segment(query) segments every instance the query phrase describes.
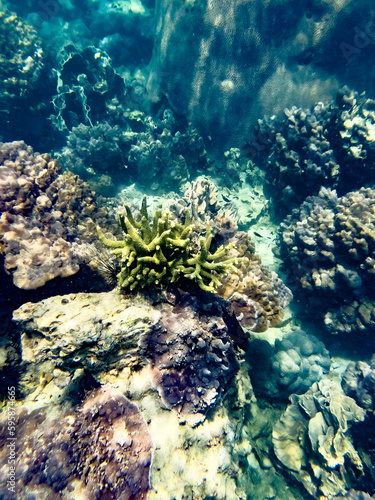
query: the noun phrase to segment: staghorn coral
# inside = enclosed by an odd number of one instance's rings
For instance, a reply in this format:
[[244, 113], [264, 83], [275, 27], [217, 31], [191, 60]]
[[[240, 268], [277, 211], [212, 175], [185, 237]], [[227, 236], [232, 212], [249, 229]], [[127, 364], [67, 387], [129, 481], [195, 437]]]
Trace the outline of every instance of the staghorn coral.
[[81, 263], [88, 261], [87, 244], [93, 242], [95, 237], [95, 222], [105, 221], [111, 224], [105, 209], [99, 209], [94, 194], [85, 183], [72, 173], [66, 172], [61, 175], [59, 163], [49, 155], [33, 154], [33, 150], [21, 141], [10, 143], [0, 143], [0, 237], [3, 244], [4, 264], [7, 273], [12, 274], [14, 283], [17, 287], [25, 289], [34, 289], [42, 286], [48, 281], [56, 277], [66, 277], [75, 274], [79, 269]]
[[152, 285], [162, 286], [175, 282], [182, 276], [196, 281], [201, 290], [212, 291], [220, 284], [219, 277], [226, 272], [236, 259], [227, 256], [234, 244], [219, 247], [214, 253], [209, 253], [212, 239], [210, 225], [206, 224], [206, 236], [200, 240], [200, 250], [196, 253], [191, 252], [189, 236], [193, 228], [188, 210], [186, 211], [184, 224], [180, 224], [171, 218], [169, 212], [162, 213], [160, 209], [156, 211], [151, 225], [147, 211], [147, 199], [144, 195], [140, 212], [140, 222], [134, 219], [129, 206], [125, 206], [126, 215], [120, 215], [120, 225], [127, 238], [122, 241], [108, 239], [98, 226], [98, 234], [99, 238], [105, 246], [111, 249], [112, 254], [121, 257], [121, 270], [118, 276], [118, 282], [121, 288], [133, 290], [137, 287], [142, 288]]
[[[302, 288], [308, 296], [318, 289], [321, 293], [313, 299], [319, 304], [324, 315], [328, 308], [333, 310], [326, 314], [325, 324], [330, 330], [335, 331], [335, 325], [339, 325], [351, 307], [350, 301], [354, 302], [358, 294], [362, 294], [362, 301], [371, 304], [373, 297], [373, 282], [375, 271], [375, 214], [374, 209], [375, 191], [369, 188], [351, 192], [339, 198], [336, 192], [322, 188], [317, 197], [310, 197], [281, 224], [280, 234], [281, 244], [281, 254], [286, 272], [295, 285]], [[372, 307], [357, 305], [348, 316], [353, 316], [347, 328], [342, 323], [337, 330], [344, 331], [363, 330], [369, 326], [373, 329]], [[343, 307], [339, 311], [335, 311], [338, 304]], [[356, 316], [360, 321], [356, 327]], [[344, 298], [346, 305], [341, 305]]]
[[17, 498], [27, 500], [32, 492], [37, 496], [41, 495], [46, 498], [84, 498], [91, 500], [96, 498], [144, 500], [150, 487], [149, 480], [149, 472], [152, 458], [153, 444], [145, 422], [137, 406], [108, 385], [91, 392], [78, 408], [70, 410], [59, 410], [56, 418], [49, 417], [47, 407], [30, 411], [22, 407], [16, 410], [17, 428], [17, 438], [14, 442], [14, 452], [17, 459], [17, 472], [12, 490], [8, 488], [7, 479], [9, 453], [6, 429], [9, 423], [4, 412], [0, 417], [1, 440], [0, 445], [0, 496], [5, 499]]

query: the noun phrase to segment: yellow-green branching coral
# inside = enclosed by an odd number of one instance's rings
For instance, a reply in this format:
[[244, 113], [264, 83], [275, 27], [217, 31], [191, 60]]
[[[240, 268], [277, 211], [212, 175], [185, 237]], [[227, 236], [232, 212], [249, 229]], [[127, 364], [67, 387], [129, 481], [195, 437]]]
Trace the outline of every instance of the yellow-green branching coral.
[[111, 253], [119, 257], [121, 262], [121, 269], [117, 277], [120, 287], [127, 290], [132, 290], [152, 285], [163, 287], [183, 277], [195, 280], [201, 289], [212, 292], [220, 284], [219, 277], [225, 273], [234, 262], [236, 258], [228, 258], [229, 251], [233, 248], [233, 244], [218, 248], [213, 254], [209, 253], [212, 239], [211, 227], [207, 224], [205, 237], [201, 239], [199, 253], [193, 253], [191, 247], [190, 234], [193, 230], [190, 214], [186, 210], [184, 224], [178, 223], [169, 212], [162, 213], [160, 209], [156, 211], [151, 224], [147, 210], [147, 199], [144, 195], [140, 211], [140, 220], [135, 220], [129, 207], [125, 205], [125, 213], [120, 215], [120, 225], [125, 235], [125, 239], [120, 241], [107, 238], [99, 227], [97, 229], [99, 238], [105, 246], [111, 249]]

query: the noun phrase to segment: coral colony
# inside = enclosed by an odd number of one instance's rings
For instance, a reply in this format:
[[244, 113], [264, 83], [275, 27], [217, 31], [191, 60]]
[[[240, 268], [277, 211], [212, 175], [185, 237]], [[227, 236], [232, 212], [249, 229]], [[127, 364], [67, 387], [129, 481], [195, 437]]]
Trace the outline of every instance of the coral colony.
[[132, 290], [137, 287], [142, 288], [151, 284], [160, 285], [160, 286], [177, 281], [181, 276], [196, 281], [199, 287], [203, 290], [212, 292], [219, 284], [219, 276], [227, 271], [237, 259], [226, 257], [235, 243], [219, 248], [213, 253], [209, 253], [212, 239], [210, 225], [206, 225], [206, 237], [201, 239], [199, 252], [195, 254], [191, 250], [189, 237], [193, 227], [188, 210], [185, 211], [185, 224], [180, 224], [173, 220], [170, 213], [166, 212], [162, 214], [161, 210], [156, 210], [151, 226], [147, 211], [147, 198], [143, 197], [140, 213], [140, 221], [135, 221], [129, 207], [126, 205], [126, 215], [120, 215], [120, 221], [121, 227], [126, 236], [126, 240], [120, 241], [110, 240], [104, 236], [102, 230], [98, 227], [98, 236], [105, 246], [111, 249], [111, 254], [121, 257], [121, 270], [118, 276], [118, 282], [121, 288]]

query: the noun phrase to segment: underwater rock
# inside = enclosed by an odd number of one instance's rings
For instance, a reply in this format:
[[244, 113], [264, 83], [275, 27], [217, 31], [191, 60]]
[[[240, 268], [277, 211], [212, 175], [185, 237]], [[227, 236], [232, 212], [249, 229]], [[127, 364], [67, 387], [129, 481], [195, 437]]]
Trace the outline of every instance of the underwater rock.
[[289, 474], [297, 480], [306, 489], [307, 493], [315, 497], [322, 495], [328, 496], [342, 494], [351, 487], [363, 486], [363, 477], [366, 463], [362, 461], [360, 455], [354, 447], [351, 432], [353, 424], [363, 422], [365, 418], [365, 411], [356, 404], [355, 400], [345, 395], [340, 385], [336, 382], [324, 378], [312, 386], [304, 395], [291, 395], [291, 403], [273, 428], [273, 443], [276, 456], [287, 469]]
[[[297, 106], [308, 107], [318, 101], [333, 99], [342, 79], [356, 87], [371, 90], [371, 68], [363, 72], [363, 67], [374, 68], [374, 56], [371, 50], [357, 50], [350, 65], [342, 46], [353, 44], [354, 26], [360, 31], [371, 19], [372, 0], [362, 0], [360, 5], [347, 1], [341, 3], [314, 1], [307, 4], [292, 0], [284, 2], [257, 0], [250, 2], [237, 0], [225, 5], [220, 1], [202, 2], [198, 1], [184, 2], [161, 0], [157, 2], [155, 40], [148, 85], [150, 99], [158, 100], [163, 93], [177, 112], [186, 115], [204, 136], [212, 137], [214, 147], [225, 148], [245, 142], [249, 136], [249, 128], [255, 124], [258, 117], [282, 112], [285, 107]], [[180, 43], [182, 32], [191, 43]], [[371, 39], [363, 33], [367, 45], [371, 46]]]
[[[373, 282], [375, 271], [375, 214], [373, 208], [375, 197], [375, 191], [370, 188], [362, 188], [358, 191], [351, 192], [339, 198], [336, 192], [322, 188], [317, 197], [310, 197], [283, 222], [280, 227], [281, 253], [284, 262], [283, 266], [289, 278], [288, 282], [303, 290], [304, 294], [314, 300], [322, 316], [330, 309], [325, 321], [327, 328], [334, 333], [347, 330], [344, 324], [335, 331], [336, 323], [344, 323], [347, 306], [343, 306], [339, 314], [335, 313], [338, 304], [344, 299], [347, 304], [355, 300], [360, 292], [363, 302], [370, 304], [373, 298]], [[365, 325], [351, 320], [347, 331], [373, 330], [375, 324], [371, 313], [372, 305], [366, 313], [367, 306], [363, 306], [353, 310], [352, 316], [358, 316]], [[319, 294], [313, 293], [319, 290]]]
[[48, 281], [54, 278], [74, 275], [80, 268], [80, 264], [87, 262], [91, 258], [88, 244], [96, 241], [94, 221], [111, 225], [111, 218], [105, 209], [99, 208], [94, 194], [86, 183], [70, 172], [61, 173], [59, 163], [47, 154], [42, 155], [35, 152], [21, 140], [11, 143], [0, 143], [0, 237], [3, 244], [4, 266], [7, 273], [12, 275], [14, 284], [21, 289], [34, 289], [42, 286]]
[[21, 338], [21, 377], [20, 384], [24, 393], [28, 393], [37, 390], [43, 373], [56, 377], [56, 384], [65, 377], [67, 387], [74, 379], [74, 374], [83, 370], [94, 375], [109, 370], [120, 362], [122, 365], [142, 363], [138, 355], [138, 340], [142, 332], [159, 323], [160, 313], [142, 300], [132, 302], [124, 300], [117, 290], [108, 293], [90, 294], [74, 294], [52, 297], [38, 303], [26, 303], [14, 312], [13, 318], [22, 333]]
[[258, 341], [256, 349], [249, 349], [249, 357], [252, 366], [251, 377], [255, 392], [275, 399], [287, 400], [291, 394], [302, 394], [308, 390], [314, 382], [319, 382], [325, 374], [329, 372], [331, 362], [329, 353], [322, 342], [312, 335], [308, 334], [301, 330], [294, 330], [284, 336], [281, 340], [276, 339], [272, 351], [267, 342], [267, 350]]
[[46, 498], [84, 498], [91, 500], [98, 498], [144, 500], [150, 487], [149, 476], [152, 458], [153, 444], [144, 419], [137, 406], [108, 385], [91, 392], [77, 408], [65, 411], [60, 409], [49, 415], [48, 406], [30, 411], [23, 407], [16, 409], [17, 437], [12, 443], [14, 447], [14, 454], [17, 458], [15, 480], [11, 490], [7, 485], [7, 476], [9, 453], [9, 442], [6, 438], [8, 423], [5, 412], [0, 417], [0, 496], [5, 500], [16, 498], [20, 500], [34, 496]]
[[[38, 303], [26, 303], [14, 312], [13, 318], [21, 333], [21, 374], [19, 386], [24, 394], [39, 393], [46, 377], [61, 389], [72, 387], [80, 377], [88, 373], [96, 377], [119, 366], [142, 367], [148, 362], [150, 366], [150, 375], [166, 406], [176, 412], [182, 419], [195, 425], [203, 420], [207, 411], [215, 406], [227, 389], [238, 368], [234, 350], [236, 331], [227, 327], [221, 316], [224, 309], [229, 307], [224, 300], [212, 294], [199, 298], [182, 291], [173, 297], [169, 292], [169, 303], [162, 295], [158, 299], [158, 310], [153, 306], [151, 300], [140, 296], [124, 299], [117, 290], [108, 293], [90, 294], [75, 294], [53, 297]], [[172, 308], [170, 304], [171, 299], [176, 305]]]

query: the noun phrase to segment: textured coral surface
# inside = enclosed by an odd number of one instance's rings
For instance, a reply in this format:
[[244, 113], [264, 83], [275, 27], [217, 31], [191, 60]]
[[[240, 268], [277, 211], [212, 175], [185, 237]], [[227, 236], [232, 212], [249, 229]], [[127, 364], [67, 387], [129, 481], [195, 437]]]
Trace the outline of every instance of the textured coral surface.
[[[81, 405], [74, 409], [57, 411], [57, 415], [49, 416], [47, 408], [30, 411], [22, 407], [16, 411], [17, 438], [14, 442], [14, 453], [17, 458], [17, 471], [15, 483], [10, 490], [7, 486], [6, 474], [9, 442], [5, 439], [0, 439], [0, 493], [3, 500], [26, 499], [34, 495], [42, 495], [46, 498], [85, 498], [89, 500], [100, 498], [146, 500], [149, 487], [149, 471], [151, 463], [153, 444], [145, 422], [137, 406], [120, 393], [108, 386], [95, 390], [85, 398]], [[0, 416], [0, 435], [6, 436], [7, 419], [5, 413]]]
[[3, 244], [4, 262], [5, 271], [13, 275], [13, 282], [17, 287], [25, 289], [34, 289], [42, 286], [48, 281], [56, 277], [66, 277], [75, 274], [80, 268], [80, 264], [89, 261], [87, 244], [95, 240], [95, 220], [109, 222], [106, 209], [99, 209], [93, 192], [79, 177], [69, 172], [61, 173], [59, 163], [49, 155], [36, 153], [22, 141], [10, 143], [0, 143], [0, 237]]
[[[323, 299], [322, 307], [323, 311], [330, 307], [334, 309], [326, 315], [325, 323], [330, 330], [340, 332], [360, 331], [374, 328], [374, 313], [372, 301], [374, 292], [373, 282], [375, 273], [375, 191], [370, 188], [362, 188], [358, 191], [353, 191], [339, 198], [336, 192], [322, 188], [318, 197], [310, 197], [281, 224], [281, 252], [286, 272], [295, 286], [300, 287], [317, 302]], [[367, 304], [350, 306], [350, 301], [354, 301], [359, 298]], [[345, 314], [354, 316], [346, 326]], [[311, 294], [320, 291], [319, 295]], [[334, 311], [340, 307], [340, 312]], [[346, 304], [342, 305], [343, 298]]]

